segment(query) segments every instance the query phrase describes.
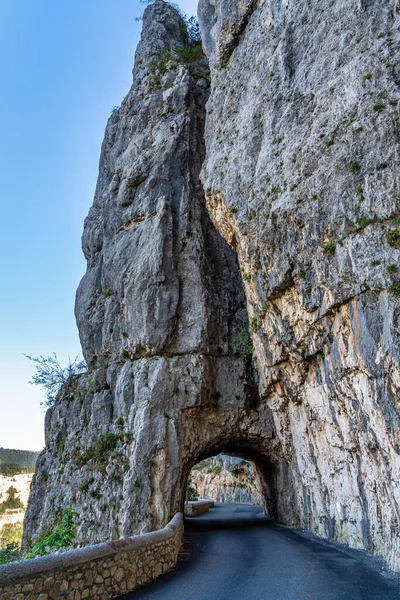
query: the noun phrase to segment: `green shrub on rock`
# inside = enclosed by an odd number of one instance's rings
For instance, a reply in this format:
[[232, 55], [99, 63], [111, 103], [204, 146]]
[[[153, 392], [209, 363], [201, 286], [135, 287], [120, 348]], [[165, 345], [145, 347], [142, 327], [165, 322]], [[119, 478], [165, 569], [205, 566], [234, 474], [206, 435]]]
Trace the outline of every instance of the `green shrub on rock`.
[[20, 555], [19, 544], [14, 542], [6, 545], [0, 552], [0, 565], [6, 564], [12, 562], [18, 561]]
[[29, 559], [55, 552], [63, 548], [70, 548], [75, 537], [75, 521], [76, 513], [70, 509], [66, 509], [58, 526], [54, 529], [52, 533], [39, 539], [25, 558]]
[[244, 330], [237, 335], [237, 336], [233, 338], [232, 343], [232, 348], [235, 358], [247, 358], [251, 356], [253, 351], [253, 344], [249, 332]]
[[396, 228], [388, 232], [386, 236], [386, 239], [389, 245], [394, 248], [399, 249], [400, 249], [400, 228]]
[[394, 297], [399, 298], [400, 298], [400, 282], [396, 282], [398, 283], [394, 283], [389, 289], [389, 291]]
[[328, 242], [324, 244], [323, 249], [324, 253], [330, 256], [334, 255], [336, 251], [336, 244], [333, 242]]

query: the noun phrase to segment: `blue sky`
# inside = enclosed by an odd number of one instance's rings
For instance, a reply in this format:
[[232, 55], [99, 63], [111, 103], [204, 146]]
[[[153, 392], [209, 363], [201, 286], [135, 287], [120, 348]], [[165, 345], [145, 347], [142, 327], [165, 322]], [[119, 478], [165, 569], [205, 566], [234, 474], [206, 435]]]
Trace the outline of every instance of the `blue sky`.
[[[134, 21], [143, 11], [143, 5], [135, 0], [0, 0], [0, 70], [1, 74], [0, 119], [1, 234], [0, 243], [0, 447], [40, 450], [44, 446], [42, 401], [44, 393], [28, 383], [35, 369], [22, 353], [47, 356], [55, 352], [63, 362], [81, 352], [73, 311], [75, 290], [86, 268], [80, 245], [83, 222], [92, 201], [96, 181], [100, 149], [106, 123], [112, 108], [120, 103], [130, 87], [134, 50], [140, 35], [141, 24]], [[196, 1], [184, 0], [178, 4], [190, 15], [196, 12]]]

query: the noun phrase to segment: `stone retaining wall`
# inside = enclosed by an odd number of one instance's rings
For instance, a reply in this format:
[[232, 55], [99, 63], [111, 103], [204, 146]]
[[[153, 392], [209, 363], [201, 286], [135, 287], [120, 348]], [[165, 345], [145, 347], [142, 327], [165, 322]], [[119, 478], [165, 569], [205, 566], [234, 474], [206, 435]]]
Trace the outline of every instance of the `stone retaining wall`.
[[183, 514], [177, 513], [172, 520], [164, 529], [146, 534], [81, 548], [63, 553], [51, 555], [18, 563], [12, 563], [0, 567], [0, 600], [56, 600], [62, 598], [69, 600], [106, 600], [116, 597], [152, 580], [174, 567], [176, 563], [183, 536]]
[[205, 513], [209, 511], [209, 509], [214, 507], [214, 501], [204, 500], [197, 501], [190, 501], [185, 503], [185, 516], [190, 517], [195, 517]]

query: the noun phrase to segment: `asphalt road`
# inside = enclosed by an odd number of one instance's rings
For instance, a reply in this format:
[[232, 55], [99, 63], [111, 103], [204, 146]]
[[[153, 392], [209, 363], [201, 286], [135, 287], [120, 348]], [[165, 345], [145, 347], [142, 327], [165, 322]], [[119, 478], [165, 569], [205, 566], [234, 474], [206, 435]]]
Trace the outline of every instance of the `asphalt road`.
[[312, 536], [285, 528], [270, 522], [263, 516], [261, 508], [247, 505], [230, 504], [218, 504], [209, 513], [185, 522], [185, 540], [181, 558], [176, 569], [138, 590], [123, 597], [126, 600], [150, 599], [161, 600], [347, 600], [400, 600], [400, 577], [383, 568], [382, 564], [363, 552], [350, 550], [343, 546], [322, 541]]

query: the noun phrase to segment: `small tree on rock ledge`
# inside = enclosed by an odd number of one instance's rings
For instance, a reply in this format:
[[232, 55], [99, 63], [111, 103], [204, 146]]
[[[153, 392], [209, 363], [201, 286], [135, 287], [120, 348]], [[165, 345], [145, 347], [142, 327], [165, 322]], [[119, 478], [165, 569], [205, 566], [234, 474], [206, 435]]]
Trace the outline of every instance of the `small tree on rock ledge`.
[[26, 355], [24, 356], [35, 363], [36, 371], [29, 383], [43, 387], [46, 393], [46, 400], [40, 404], [48, 408], [53, 405], [57, 395], [63, 385], [68, 381], [70, 377], [84, 372], [87, 369], [85, 361], [76, 357], [72, 362], [69, 358], [66, 366], [61, 366], [55, 353], [51, 356], [46, 358], [42, 356], [36, 358]]

